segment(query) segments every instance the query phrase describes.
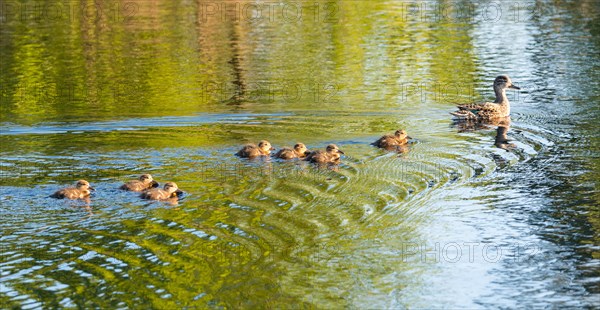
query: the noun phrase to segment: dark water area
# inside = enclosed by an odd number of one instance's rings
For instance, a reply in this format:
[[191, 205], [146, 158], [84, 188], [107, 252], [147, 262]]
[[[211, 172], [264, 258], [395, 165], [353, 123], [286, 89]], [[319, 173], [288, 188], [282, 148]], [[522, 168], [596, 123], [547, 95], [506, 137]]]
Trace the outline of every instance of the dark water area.
[[[0, 1], [0, 307], [5, 308], [326, 308], [600, 308], [600, 140], [600, 1], [454, 2], [350, 1], [269, 3], [222, 1], [106, 1], [84, 2]], [[242, 145], [268, 139], [277, 149], [301, 141], [314, 150], [335, 142], [346, 154], [336, 169], [321, 169], [304, 161], [244, 160], [233, 155]], [[506, 92], [511, 103], [511, 122], [472, 127], [453, 124], [450, 114], [457, 104], [493, 100], [493, 78], [506, 73], [521, 90]], [[160, 182], [175, 181], [185, 193], [177, 204], [146, 201], [117, 187], [145, 172]], [[97, 189], [88, 202], [50, 199], [47, 195], [80, 179], [86, 179]], [[377, 137], [404, 127], [414, 139], [403, 154], [381, 150], [370, 145]]]

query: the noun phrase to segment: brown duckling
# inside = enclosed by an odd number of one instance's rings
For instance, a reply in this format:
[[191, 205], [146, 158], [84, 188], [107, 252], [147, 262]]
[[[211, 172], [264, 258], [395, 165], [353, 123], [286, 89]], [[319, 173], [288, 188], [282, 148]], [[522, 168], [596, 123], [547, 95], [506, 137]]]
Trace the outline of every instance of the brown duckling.
[[293, 149], [289, 147], [285, 147], [278, 151], [275, 155], [276, 158], [286, 159], [303, 158], [307, 156], [310, 152], [305, 145], [306, 144], [300, 143], [296, 143], [293, 148]]
[[85, 180], [78, 180], [74, 187], [68, 187], [57, 191], [53, 194], [49, 196], [52, 198], [65, 199], [83, 199], [89, 197], [91, 193], [90, 191], [96, 190], [90, 186], [89, 182]]
[[321, 163], [319, 164], [328, 163], [335, 163], [339, 162], [341, 155], [339, 154], [344, 154], [344, 152], [340, 150], [338, 146], [334, 144], [329, 144], [325, 151], [319, 150], [311, 152], [307, 155], [306, 160], [312, 163]]
[[385, 135], [380, 138], [371, 144], [380, 148], [390, 149], [391, 148], [395, 148], [399, 146], [405, 145], [408, 143], [408, 139], [412, 139], [407, 134], [405, 130], [399, 129], [392, 135]]
[[177, 193], [180, 192], [176, 183], [172, 182], [166, 182], [163, 189], [157, 188], [153, 188], [146, 191], [142, 193], [140, 197], [144, 199], [155, 200], [168, 200], [172, 198], [178, 198]]
[[158, 182], [154, 181], [151, 175], [149, 174], [143, 174], [137, 179], [139, 180], [132, 180], [127, 182], [120, 187], [120, 189], [130, 191], [139, 192], [150, 189], [151, 188], [155, 188], [159, 186]]
[[241, 150], [236, 153], [237, 156], [244, 158], [254, 158], [260, 156], [270, 156], [270, 152], [274, 149], [268, 141], [263, 140], [258, 143], [258, 146], [254, 144], [246, 144]]

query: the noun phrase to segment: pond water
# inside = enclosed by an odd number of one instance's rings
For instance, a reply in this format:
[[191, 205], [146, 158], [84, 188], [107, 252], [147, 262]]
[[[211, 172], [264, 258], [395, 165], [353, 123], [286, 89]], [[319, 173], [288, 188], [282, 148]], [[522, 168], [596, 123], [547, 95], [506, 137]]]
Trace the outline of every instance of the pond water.
[[[104, 308], [425, 308], [600, 307], [600, 192], [598, 186], [600, 143], [600, 6], [598, 1], [561, 2], [408, 2], [394, 1], [272, 2], [146, 1], [82, 2], [1, 1], [0, 23], [1, 176], [0, 181], [0, 304], [5, 308], [99, 307]], [[493, 99], [492, 82], [498, 74], [508, 74], [521, 90], [508, 92], [512, 112], [510, 126], [471, 129], [453, 125], [450, 114], [456, 104]], [[338, 168], [322, 169], [300, 162], [242, 160], [233, 155], [243, 144], [267, 138], [276, 148], [302, 141], [314, 150], [335, 142], [346, 154]], [[143, 173], [150, 173], [160, 182], [175, 181], [186, 194], [177, 204], [149, 203], [117, 187]], [[86, 179], [97, 189], [90, 202], [54, 200], [47, 195], [79, 179]], [[402, 154], [378, 150], [368, 143], [403, 127], [416, 141]], [[507, 135], [511, 145], [495, 143], [497, 134]]]

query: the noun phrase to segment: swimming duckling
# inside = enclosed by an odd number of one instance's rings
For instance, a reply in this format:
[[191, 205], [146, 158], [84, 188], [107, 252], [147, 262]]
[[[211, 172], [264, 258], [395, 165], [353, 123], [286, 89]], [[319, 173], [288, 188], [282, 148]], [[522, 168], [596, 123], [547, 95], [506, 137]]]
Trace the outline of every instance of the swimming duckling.
[[260, 156], [270, 156], [270, 152], [274, 149], [268, 141], [263, 140], [258, 143], [258, 146], [254, 144], [246, 144], [241, 150], [236, 153], [237, 156], [244, 158], [254, 158]]
[[457, 106], [459, 110], [451, 113], [454, 116], [459, 120], [466, 121], [489, 122], [495, 119], [495, 118], [506, 117], [510, 115], [510, 104], [506, 95], [505, 90], [509, 88], [519, 90], [520, 88], [512, 84], [511, 79], [506, 75], [499, 75], [494, 81], [493, 87], [496, 97], [495, 101], [493, 103], [489, 102], [469, 104], [459, 105]]
[[180, 192], [176, 183], [172, 182], [166, 182], [163, 189], [157, 188], [153, 188], [146, 191], [139, 196], [144, 199], [155, 200], [168, 200], [172, 198], [176, 198], [178, 197], [177, 193]]
[[50, 195], [51, 198], [64, 199], [64, 198], [69, 199], [83, 199], [89, 197], [91, 193], [90, 191], [96, 190], [90, 186], [89, 182], [85, 180], [78, 180], [74, 187], [69, 187], [56, 191], [54, 194]]
[[392, 135], [385, 135], [373, 143], [371, 144], [380, 148], [391, 149], [396, 148], [399, 146], [405, 145], [408, 143], [408, 139], [412, 139], [407, 134], [405, 130], [399, 129]]
[[329, 144], [325, 151], [319, 150], [311, 152], [307, 155], [306, 160], [312, 163], [321, 163], [319, 164], [328, 163], [335, 163], [339, 162], [341, 155], [339, 154], [344, 154], [344, 152], [340, 150], [338, 146], [334, 144]]
[[143, 174], [137, 179], [139, 180], [132, 180], [127, 182], [120, 187], [120, 189], [130, 191], [140, 192], [151, 188], [155, 188], [159, 186], [158, 182], [154, 181], [151, 175], [149, 174]]
[[286, 159], [303, 158], [307, 156], [310, 153], [304, 143], [296, 143], [293, 149], [289, 147], [285, 147], [278, 151], [275, 155], [276, 158]]

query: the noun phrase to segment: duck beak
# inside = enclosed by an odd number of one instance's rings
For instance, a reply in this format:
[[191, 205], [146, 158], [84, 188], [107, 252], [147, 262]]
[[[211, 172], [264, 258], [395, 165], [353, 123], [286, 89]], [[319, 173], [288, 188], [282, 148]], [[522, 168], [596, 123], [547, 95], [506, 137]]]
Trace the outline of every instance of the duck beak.
[[87, 188], [91, 191], [95, 191], [95, 188], [94, 188], [90, 186]]
[[305, 155], [309, 155], [311, 152], [307, 150], [307, 151], [304, 152]]
[[272, 150], [272, 151], [276, 149], [273, 147], [271, 147], [270, 150]]
[[508, 87], [510, 88], [518, 90], [522, 89], [521, 88], [516, 86], [512, 84]]
[[338, 153], [345, 154], [344, 152], [338, 149], [338, 151], [337, 149]]
[[413, 138], [409, 136], [405, 137], [410, 140], [413, 139]]
[[152, 184], [151, 186], [152, 188], [156, 188], [159, 187], [159, 183], [158, 182], [153, 180], [151, 183]]

